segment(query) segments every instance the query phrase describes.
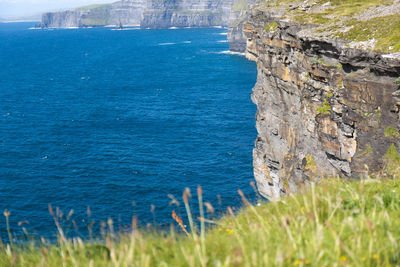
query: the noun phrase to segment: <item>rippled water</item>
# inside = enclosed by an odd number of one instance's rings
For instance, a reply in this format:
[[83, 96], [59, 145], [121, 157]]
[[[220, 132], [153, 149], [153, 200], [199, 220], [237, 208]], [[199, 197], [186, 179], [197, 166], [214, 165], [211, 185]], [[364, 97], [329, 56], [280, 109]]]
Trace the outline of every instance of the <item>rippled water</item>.
[[[170, 215], [174, 208], [183, 214], [184, 208], [169, 205], [170, 199], [167, 195], [172, 194], [179, 200], [185, 187], [191, 188], [194, 196], [196, 185], [202, 185], [206, 199], [222, 212], [228, 206], [239, 206], [241, 202], [236, 190], [240, 188], [250, 197], [255, 195], [249, 184], [252, 179], [252, 149], [256, 134], [254, 117], [256, 108], [249, 98], [256, 78], [256, 65], [241, 56], [227, 54], [228, 46], [224, 29], [137, 30], [113, 31], [108, 28], [57, 30], [29, 30], [30, 23], [0, 24], [0, 209], [10, 209], [12, 230], [17, 236], [20, 232], [19, 221], [28, 220], [23, 225], [32, 233], [48, 236], [54, 234], [56, 229], [48, 210], [48, 204], [59, 207], [65, 213], [74, 208], [72, 218], [81, 229], [72, 233], [83, 235], [88, 221], [86, 210], [89, 205], [95, 224], [110, 217], [119, 225], [130, 224], [132, 216], [138, 216], [140, 223], [168, 224], [172, 222]], [[6, 239], [5, 224], [2, 218], [0, 225], [1, 238]], [[156, 207], [151, 213], [151, 205]]]

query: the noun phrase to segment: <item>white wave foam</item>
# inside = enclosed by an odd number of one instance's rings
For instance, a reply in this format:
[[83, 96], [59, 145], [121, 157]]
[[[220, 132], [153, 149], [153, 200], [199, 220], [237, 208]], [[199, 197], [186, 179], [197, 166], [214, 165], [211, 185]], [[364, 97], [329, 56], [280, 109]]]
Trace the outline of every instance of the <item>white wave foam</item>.
[[220, 43], [227, 43], [229, 41], [227, 40], [220, 40], [216, 42]]
[[[139, 28], [140, 26], [140, 24], [123, 24], [123, 27], [132, 28], [132, 27], [135, 28]], [[102, 27], [109, 28], [114, 28], [118, 26], [119, 25], [111, 24], [113, 25], [108, 25]]]
[[140, 30], [140, 28], [124, 28], [122, 29], [110, 29], [113, 31], [123, 31], [136, 30]]
[[236, 55], [245, 56], [245, 53], [237, 52], [227, 50], [225, 51], [217, 52], [217, 54], [223, 54]]
[[83, 29], [85, 28], [75, 27], [49, 27], [44, 29], [49, 30], [56, 30], [60, 29], [62, 30], [77, 29]]
[[221, 32], [223, 33], [218, 33], [218, 35], [221, 35], [225, 36], [229, 33], [225, 32]]
[[169, 45], [184, 44], [189, 44], [193, 42], [190, 41], [185, 41], [177, 43], [173, 42], [160, 43], [157, 45], [166, 46], [164, 45]]
[[176, 27], [171, 27], [168, 29], [179, 29]]

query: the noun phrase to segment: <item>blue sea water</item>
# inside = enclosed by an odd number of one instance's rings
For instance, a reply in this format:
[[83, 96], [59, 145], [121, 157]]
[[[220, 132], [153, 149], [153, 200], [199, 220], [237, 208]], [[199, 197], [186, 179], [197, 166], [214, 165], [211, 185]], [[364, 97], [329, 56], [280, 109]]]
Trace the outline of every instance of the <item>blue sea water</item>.
[[[224, 53], [228, 48], [225, 29], [134, 30], [114, 31], [110, 28], [41, 30], [29, 30], [33, 23], [0, 23], [0, 204], [1, 214], [6, 207], [11, 213], [11, 230], [16, 235], [20, 235], [22, 226], [38, 236], [53, 236], [57, 229], [48, 210], [48, 204], [59, 207], [65, 215], [73, 208], [74, 213], [65, 225], [74, 220], [79, 229], [67, 226], [71, 233], [85, 236], [86, 223], [95, 219], [97, 228], [100, 221], [111, 217], [118, 226], [129, 225], [133, 215], [143, 224], [167, 225], [172, 222], [171, 213], [173, 209], [184, 215], [183, 205], [170, 205], [169, 193], [180, 201], [185, 186], [192, 190], [194, 209], [197, 185], [202, 185], [205, 200], [213, 204], [221, 213], [229, 206], [240, 206], [241, 200], [236, 190], [241, 189], [251, 198], [255, 195], [249, 184], [252, 180], [252, 149], [256, 134], [254, 117], [256, 109], [249, 96], [256, 79], [256, 65], [241, 56]], [[4, 217], [0, 221], [0, 235], [4, 241], [7, 237]], [[87, 217], [87, 206], [91, 209], [91, 218]]]

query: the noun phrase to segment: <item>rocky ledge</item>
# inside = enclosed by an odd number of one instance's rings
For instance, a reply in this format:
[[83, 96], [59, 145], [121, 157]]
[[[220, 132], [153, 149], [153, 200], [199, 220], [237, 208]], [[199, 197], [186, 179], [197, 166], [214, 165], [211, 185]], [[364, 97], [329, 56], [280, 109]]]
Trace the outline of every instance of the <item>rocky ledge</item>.
[[271, 200], [280, 198], [283, 194], [294, 193], [323, 177], [337, 176], [344, 177], [364, 177], [378, 173], [384, 176], [398, 173], [400, 162], [400, 156], [397, 152], [400, 148], [400, 122], [399, 118], [400, 102], [400, 61], [398, 55], [394, 54], [389, 55], [376, 52], [351, 48], [348, 42], [326, 37], [310, 37], [307, 33], [312, 25], [293, 22], [266, 11], [254, 9], [248, 14], [249, 18], [243, 27], [247, 38], [246, 57], [256, 62], [258, 70], [257, 82], [253, 90], [252, 99], [257, 106], [256, 123], [258, 134], [253, 153], [254, 173], [259, 190], [263, 196]]

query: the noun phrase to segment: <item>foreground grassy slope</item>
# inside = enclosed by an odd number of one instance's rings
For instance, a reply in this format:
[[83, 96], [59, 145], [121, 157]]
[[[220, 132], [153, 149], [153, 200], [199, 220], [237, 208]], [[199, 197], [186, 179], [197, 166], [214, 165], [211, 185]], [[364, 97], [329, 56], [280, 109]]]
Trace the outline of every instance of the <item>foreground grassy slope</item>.
[[109, 236], [104, 243], [84, 242], [77, 240], [60, 240], [59, 245], [44, 245], [19, 248], [6, 245], [0, 246], [0, 266], [31, 266], [207, 266], [335, 266], [343, 265], [354, 266], [400, 266], [400, 179], [355, 181], [351, 182], [335, 179], [328, 179], [316, 186], [312, 186], [306, 193], [290, 196], [279, 202], [253, 206], [249, 205], [237, 215], [228, 215], [216, 222], [216, 226], [206, 232], [198, 231], [187, 237], [182, 233], [177, 233], [172, 230], [168, 233], [152, 233], [139, 231], [117, 238]]

